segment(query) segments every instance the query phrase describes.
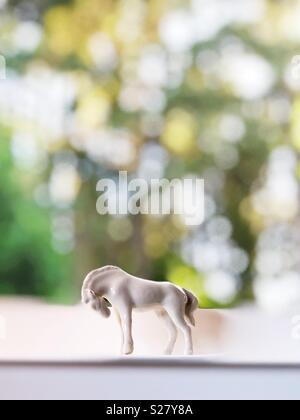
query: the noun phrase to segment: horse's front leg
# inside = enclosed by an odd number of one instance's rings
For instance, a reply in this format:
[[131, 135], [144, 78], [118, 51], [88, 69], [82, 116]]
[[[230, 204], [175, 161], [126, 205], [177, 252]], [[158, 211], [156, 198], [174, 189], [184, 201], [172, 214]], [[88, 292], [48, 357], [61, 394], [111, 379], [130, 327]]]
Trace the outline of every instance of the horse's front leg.
[[119, 312], [116, 308], [115, 311], [115, 312], [118, 323], [120, 327], [121, 333], [121, 352], [123, 352], [124, 344], [124, 331], [122, 323], [122, 320]]
[[123, 354], [128, 355], [132, 354], [134, 350], [134, 345], [132, 333], [132, 307], [128, 306], [121, 309], [120, 308], [120, 313], [122, 326], [124, 338], [123, 345]]

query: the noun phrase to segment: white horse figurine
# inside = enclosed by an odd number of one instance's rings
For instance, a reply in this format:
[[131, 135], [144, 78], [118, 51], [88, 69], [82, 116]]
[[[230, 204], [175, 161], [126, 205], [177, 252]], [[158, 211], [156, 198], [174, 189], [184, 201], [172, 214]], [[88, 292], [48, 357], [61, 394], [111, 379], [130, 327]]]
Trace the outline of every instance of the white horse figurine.
[[170, 339], [165, 354], [172, 354], [177, 338], [177, 327], [183, 332], [185, 339], [185, 354], [189, 355], [193, 355], [193, 345], [190, 325], [195, 327], [195, 320], [193, 314], [198, 307], [198, 300], [191, 292], [167, 282], [163, 283], [145, 280], [132, 276], [117, 267], [107, 266], [89, 273], [84, 281], [82, 292], [82, 302], [85, 304], [91, 304], [92, 308], [102, 314], [106, 319], [111, 315], [110, 307], [115, 308], [122, 330], [122, 352], [127, 355], [132, 354], [134, 350], [134, 344], [132, 334], [132, 315], [133, 309], [146, 309], [144, 308], [156, 309], [157, 315], [165, 321], [170, 333]]

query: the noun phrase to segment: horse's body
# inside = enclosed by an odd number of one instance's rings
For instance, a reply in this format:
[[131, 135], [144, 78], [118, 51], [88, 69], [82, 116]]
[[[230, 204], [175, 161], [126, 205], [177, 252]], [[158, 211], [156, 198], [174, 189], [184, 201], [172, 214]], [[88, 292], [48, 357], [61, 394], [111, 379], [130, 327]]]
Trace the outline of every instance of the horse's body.
[[166, 351], [167, 355], [172, 353], [177, 339], [177, 330], [176, 326], [184, 333], [186, 346], [185, 354], [193, 354], [193, 348], [191, 330], [189, 324], [195, 325], [193, 313], [198, 307], [198, 300], [192, 293], [167, 282], [161, 283], [141, 279], [130, 275], [116, 267], [108, 266], [89, 273], [84, 282], [82, 290], [82, 299], [83, 303], [87, 304], [91, 303], [93, 308], [107, 318], [110, 316], [110, 305], [115, 309], [121, 324], [123, 336], [122, 350], [124, 354], [131, 354], [134, 348], [132, 334], [132, 313], [133, 309], [156, 309], [157, 314], [165, 320], [170, 332], [170, 341]]

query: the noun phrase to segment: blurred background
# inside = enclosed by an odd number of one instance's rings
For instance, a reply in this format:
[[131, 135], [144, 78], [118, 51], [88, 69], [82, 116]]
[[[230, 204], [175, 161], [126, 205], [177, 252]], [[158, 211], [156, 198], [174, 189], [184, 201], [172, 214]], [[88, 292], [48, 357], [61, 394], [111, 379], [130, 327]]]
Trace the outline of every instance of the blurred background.
[[[134, 274], [160, 281], [167, 280], [192, 289], [205, 307], [227, 307], [248, 300], [256, 300], [261, 307], [281, 309], [300, 304], [300, 219], [299, 214], [300, 74], [297, 57], [300, 53], [300, 0], [294, 0], [40, 0], [0, 0], [0, 54], [6, 59], [6, 75], [2, 73], [0, 87], [0, 293], [7, 295], [35, 295], [59, 302], [74, 302], [78, 300], [82, 280], [87, 272], [102, 265], [115, 264]], [[174, 217], [129, 216], [125, 217], [101, 216], [96, 213], [96, 182], [102, 178], [117, 179], [120, 170], [127, 170], [132, 177], [170, 179], [196, 175], [206, 180], [206, 221], [199, 227], [189, 227]]]

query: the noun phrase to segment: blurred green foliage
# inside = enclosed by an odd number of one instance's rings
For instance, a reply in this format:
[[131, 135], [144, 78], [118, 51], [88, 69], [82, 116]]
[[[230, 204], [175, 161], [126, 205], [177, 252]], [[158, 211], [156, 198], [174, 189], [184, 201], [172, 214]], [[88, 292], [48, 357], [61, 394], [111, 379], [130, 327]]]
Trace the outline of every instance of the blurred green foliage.
[[44, 209], [39, 208], [28, 193], [32, 187], [30, 178], [16, 169], [13, 163], [9, 147], [9, 133], [3, 127], [0, 131], [1, 135], [0, 150], [1, 162], [0, 219], [0, 246], [1, 250], [0, 261], [0, 292], [6, 294], [31, 294], [37, 296], [43, 296], [54, 297], [59, 300], [59, 296], [66, 300], [70, 295], [70, 282], [67, 284], [70, 273], [70, 260], [67, 256], [61, 257], [55, 252], [51, 244], [51, 223], [49, 215]]

